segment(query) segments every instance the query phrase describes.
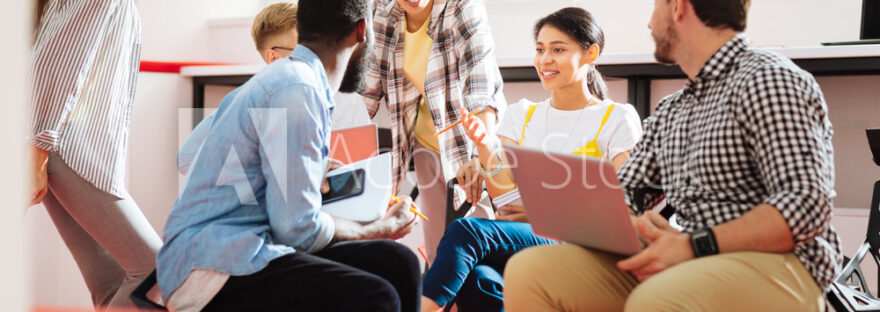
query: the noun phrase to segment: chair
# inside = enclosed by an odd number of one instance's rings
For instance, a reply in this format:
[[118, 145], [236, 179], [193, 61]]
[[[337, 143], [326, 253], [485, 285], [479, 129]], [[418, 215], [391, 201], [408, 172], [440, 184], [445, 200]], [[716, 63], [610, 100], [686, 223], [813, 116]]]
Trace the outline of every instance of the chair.
[[[870, 252], [876, 265], [880, 266], [880, 179], [874, 183], [874, 186], [869, 216], [868, 227], [865, 240], [851, 259], [846, 259], [841, 274], [832, 282], [826, 295], [828, 302], [839, 312], [845, 312], [880, 311], [880, 299], [871, 295], [863, 272], [860, 265], [865, 256]], [[880, 167], [880, 129], [868, 129], [868, 134], [870, 147], [872, 151], [875, 163]], [[880, 280], [878, 280], [878, 291], [880, 291]]]
[[[471, 209], [473, 205], [466, 201], [456, 210], [454, 201], [455, 187], [458, 183], [457, 178], [452, 178], [447, 183], [446, 215], [445, 225], [447, 226], [457, 219], [464, 217]], [[491, 201], [490, 201], [493, 211], [497, 211], [497, 209]], [[482, 192], [486, 192], [485, 187]]]
[[[842, 271], [829, 287], [826, 297], [831, 305], [839, 312], [846, 312], [880, 311], [880, 299], [871, 295], [860, 264], [868, 252], [872, 255], [876, 265], [880, 266], [880, 179], [874, 185], [873, 195], [869, 216], [868, 229], [865, 240], [851, 260], [847, 260]], [[880, 289], [880, 281], [877, 288]]]
[[156, 270], [153, 270], [149, 276], [134, 290], [130, 296], [134, 303], [137, 308], [151, 310], [167, 311], [167, 308], [154, 302], [147, 297], [148, 292], [157, 284], [157, 279]]

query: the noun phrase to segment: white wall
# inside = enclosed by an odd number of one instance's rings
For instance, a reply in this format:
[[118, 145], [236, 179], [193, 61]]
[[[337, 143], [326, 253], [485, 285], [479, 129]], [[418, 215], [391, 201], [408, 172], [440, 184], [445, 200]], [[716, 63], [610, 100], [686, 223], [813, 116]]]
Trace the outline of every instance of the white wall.
[[12, 1], [5, 4], [0, 16], [0, 42], [4, 42], [4, 48], [0, 52], [0, 58], [3, 64], [4, 74], [0, 76], [0, 92], [4, 98], [4, 113], [0, 115], [0, 145], [4, 147], [4, 152], [0, 154], [0, 172], [3, 172], [0, 182], [0, 243], [3, 247], [4, 256], [0, 258], [0, 275], [2, 279], [0, 290], [3, 311], [23, 312], [30, 310], [32, 278], [29, 274], [30, 258], [27, 251], [31, 241], [24, 229], [23, 215], [25, 207], [25, 165], [25, 142], [21, 140], [25, 135], [25, 80], [23, 79], [31, 35], [30, 31], [32, 10], [30, 1]]
[[[161, 230], [175, 198], [179, 183], [174, 156], [183, 136], [178, 130], [188, 130], [191, 81], [175, 75], [146, 73], [139, 76], [132, 127], [128, 173], [130, 192], [157, 230]], [[151, 0], [139, 2], [144, 32], [143, 60], [260, 63], [248, 33], [250, 17], [257, 10], [252, 0]], [[608, 37], [607, 53], [644, 53], [652, 51], [653, 45], [646, 26], [652, 8], [650, 0], [535, 0], [486, 0], [499, 57], [528, 57], [532, 54], [531, 26], [538, 18], [562, 6], [577, 5], [590, 9], [599, 17]], [[869, 199], [865, 193], [870, 182], [880, 178], [878, 167], [865, 163], [867, 152], [860, 129], [869, 126], [878, 127], [880, 89], [869, 87], [880, 85], [880, 78], [874, 77], [823, 77], [818, 79], [826, 94], [836, 132], [835, 137], [838, 191], [837, 207], [866, 208]], [[856, 39], [858, 35], [859, 0], [828, 1], [816, 0], [753, 0], [749, 37], [759, 46], [788, 46], [815, 45], [820, 42]], [[3, 280], [30, 272], [34, 287], [15, 287], [6, 291], [3, 286], [27, 284], [26, 275], [19, 284], [0, 283], [0, 292], [20, 298], [33, 289], [34, 302], [43, 305], [61, 305], [88, 308], [91, 304], [78, 270], [43, 209], [35, 207], [26, 215], [27, 235], [15, 234], [15, 226], [0, 226], [0, 237], [29, 237], [40, 246], [28, 253], [34, 261], [33, 269], [2, 271]], [[866, 214], [849, 213], [835, 216], [834, 224], [841, 231], [847, 255], [864, 236]], [[512, 103], [523, 97], [538, 101], [549, 96], [537, 83], [507, 83], [505, 90], [508, 100]], [[652, 83], [652, 103], [682, 86], [681, 80], [660, 80]], [[626, 102], [626, 81], [608, 80], [611, 99]], [[215, 106], [230, 87], [208, 88], [206, 101], [209, 107]], [[23, 15], [7, 8], [1, 23], [23, 22]], [[0, 220], [20, 220], [21, 216], [13, 209], [0, 209]], [[4, 250], [21, 250], [20, 239], [5, 241]], [[20, 91], [22, 81], [13, 79], [0, 87]], [[10, 122], [0, 122], [3, 127], [20, 120], [13, 114], [2, 114]], [[0, 268], [27, 268], [27, 263], [21, 258], [14, 264]], [[0, 190], [16, 194], [11, 188], [0, 186]], [[8, 26], [3, 29], [22, 29], [22, 26]], [[16, 34], [1, 33], [0, 39]], [[235, 20], [239, 12], [247, 18]], [[9, 200], [13, 196], [0, 196], [0, 200]], [[8, 310], [9, 301], [4, 301], [4, 310]], [[1, 140], [21, 136], [2, 136]], [[9, 62], [16, 67], [24, 62]], [[21, 163], [10, 160], [0, 164]], [[6, 207], [20, 207], [9, 202]], [[2, 157], [15, 157], [7, 152]]]
[[[175, 60], [250, 63], [259, 63], [260, 59], [253, 52], [249, 29], [252, 18], [259, 9], [258, 1], [246, 0], [224, 0], [220, 1], [200, 0], [179, 1], [167, 0], [151, 0], [138, 3], [144, 18], [144, 60]], [[606, 34], [606, 53], [652, 53], [654, 46], [647, 27], [653, 7], [652, 0], [484, 0], [496, 43], [496, 56], [501, 57], [530, 57], [533, 52], [532, 26], [540, 18], [562, 7], [579, 6], [591, 11], [598, 19]], [[861, 0], [762, 0], [752, 2], [747, 33], [755, 46], [815, 46], [822, 42], [859, 39]]]
[[[496, 43], [498, 57], [514, 57], [531, 56], [533, 51], [532, 27], [538, 19], [558, 9], [569, 6], [578, 6], [591, 11], [598, 19], [606, 35], [606, 53], [647, 53], [653, 51], [654, 45], [647, 27], [653, 8], [653, 0], [542, 0], [538, 1], [518, 0], [486, 0], [489, 17]], [[814, 46], [826, 41], [858, 40], [861, 0], [762, 0], [752, 2], [747, 33], [756, 46]]]

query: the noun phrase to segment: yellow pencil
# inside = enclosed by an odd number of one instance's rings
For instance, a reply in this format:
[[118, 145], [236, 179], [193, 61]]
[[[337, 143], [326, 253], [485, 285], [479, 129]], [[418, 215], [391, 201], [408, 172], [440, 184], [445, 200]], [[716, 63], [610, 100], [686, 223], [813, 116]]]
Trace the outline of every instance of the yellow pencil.
[[482, 109], [471, 112], [464, 117], [461, 118], [457, 121], [453, 123], [449, 126], [434, 134], [436, 136], [451, 129], [459, 124], [463, 122], [464, 119], [468, 117], [472, 117], [477, 114], [483, 111], [486, 108]]
[[[428, 218], [424, 215], [417, 209], [415, 208], [414, 204], [411, 204], [411, 206], [409, 208], [411, 212], [412, 212], [421, 218], [426, 221], [428, 221]], [[400, 202], [401, 200], [396, 196], [392, 194], [391, 197], [396, 202]]]

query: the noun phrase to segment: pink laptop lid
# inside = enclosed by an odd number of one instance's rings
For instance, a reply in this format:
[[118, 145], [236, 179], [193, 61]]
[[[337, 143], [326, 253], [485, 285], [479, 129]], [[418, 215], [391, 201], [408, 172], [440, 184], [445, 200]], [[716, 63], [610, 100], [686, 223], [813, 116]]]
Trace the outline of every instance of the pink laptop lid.
[[374, 123], [366, 125], [336, 130], [331, 131], [330, 148], [330, 157], [347, 164], [378, 155], [378, 140], [377, 127]]
[[637, 240], [615, 171], [611, 163], [600, 159], [574, 155], [553, 153], [510, 145], [505, 145], [505, 149], [512, 151], [511, 167], [528, 219], [535, 233], [539, 235], [571, 243], [624, 255], [636, 254], [641, 248]]

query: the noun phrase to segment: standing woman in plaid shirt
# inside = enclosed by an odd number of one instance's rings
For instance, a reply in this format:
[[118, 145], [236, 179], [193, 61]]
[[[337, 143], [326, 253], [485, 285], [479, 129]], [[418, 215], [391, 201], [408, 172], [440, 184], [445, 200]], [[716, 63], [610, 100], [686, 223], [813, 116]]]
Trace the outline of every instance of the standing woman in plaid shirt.
[[[481, 0], [377, 0], [374, 21], [376, 41], [375, 53], [367, 74], [365, 96], [366, 107], [372, 118], [381, 104], [387, 107], [391, 117], [394, 188], [396, 194], [408, 168], [409, 161], [413, 160], [423, 208], [428, 218], [436, 221], [425, 223], [425, 241], [429, 262], [433, 261], [444, 227], [446, 196], [446, 181], [456, 177], [457, 169], [467, 163], [474, 165], [476, 161], [472, 154], [472, 145], [461, 127], [456, 127], [437, 136], [433, 134], [460, 119], [459, 112], [462, 107], [472, 112], [481, 111], [476, 116], [489, 126], [489, 131], [494, 132], [498, 114], [506, 105], [502, 91], [502, 80], [494, 55], [494, 46], [484, 5]], [[477, 177], [461, 181], [463, 185], [479, 188], [483, 181]], [[464, 192], [456, 196], [456, 208], [464, 199]], [[468, 197], [476, 203], [474, 196]]]
[[49, 0], [37, 7], [44, 7], [33, 51], [30, 73], [32, 88], [30, 107], [31, 115], [31, 196], [32, 204], [42, 202], [61, 236], [77, 263], [96, 307], [133, 306], [128, 294], [154, 269], [156, 256], [162, 242], [137, 205], [126, 191], [124, 183], [126, 147], [139, 62], [141, 42], [140, 18], [134, 0]]

